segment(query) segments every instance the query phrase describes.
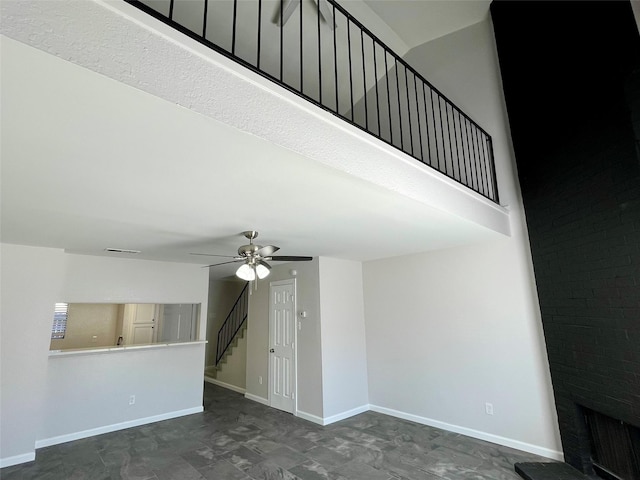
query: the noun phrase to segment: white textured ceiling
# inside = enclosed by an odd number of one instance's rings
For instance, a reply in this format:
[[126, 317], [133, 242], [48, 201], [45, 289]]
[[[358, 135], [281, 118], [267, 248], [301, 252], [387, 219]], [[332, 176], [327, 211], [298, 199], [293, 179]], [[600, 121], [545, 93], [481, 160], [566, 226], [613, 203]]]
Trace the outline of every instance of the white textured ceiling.
[[[498, 238], [495, 225], [509, 221], [502, 210], [440, 179], [425, 193], [425, 177], [433, 174], [396, 152], [340, 125], [333, 117], [312, 107], [298, 106], [302, 120], [297, 120], [283, 107], [269, 108], [264, 97], [232, 99], [235, 89], [210, 98], [193, 96], [210, 72], [183, 71], [181, 79], [172, 64], [160, 65], [152, 55], [137, 60], [125, 57], [132, 51], [131, 34], [121, 32], [102, 10], [80, 29], [97, 37], [79, 42], [73, 19], [88, 5], [104, 9], [104, 2], [55, 2], [56, 18], [38, 7], [21, 16], [23, 3], [9, 15], [3, 4], [2, 31], [21, 41], [2, 37], [2, 242], [61, 248], [74, 253], [105, 255], [104, 249], [110, 247], [142, 250], [137, 258], [202, 263], [207, 259], [188, 255], [190, 251], [232, 255], [244, 239], [239, 232], [251, 229], [260, 231], [259, 243], [280, 245], [282, 255], [328, 256], [364, 260], [408, 254]], [[444, 209], [428, 197], [439, 189], [450, 189], [451, 204]], [[148, 53], [157, 39], [147, 31], [136, 34], [136, 45]], [[406, 178], [387, 174], [386, 161], [416, 175]], [[110, 58], [103, 57], [104, 39], [98, 35], [103, 20], [113, 38], [106, 46]], [[306, 130], [317, 124], [332, 128], [318, 135]], [[75, 12], [64, 20], [62, 12], [65, 6]], [[468, 212], [479, 208], [479, 224]], [[283, 95], [279, 104], [290, 106], [292, 100]], [[219, 268], [219, 276], [230, 274], [233, 269]], [[266, 90], [257, 82], [253, 89]]]

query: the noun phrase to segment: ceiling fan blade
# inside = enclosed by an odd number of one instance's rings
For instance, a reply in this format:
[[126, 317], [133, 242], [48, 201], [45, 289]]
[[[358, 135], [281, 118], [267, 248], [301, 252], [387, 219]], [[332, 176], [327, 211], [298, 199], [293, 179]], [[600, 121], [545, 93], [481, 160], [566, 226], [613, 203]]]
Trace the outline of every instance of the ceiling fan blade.
[[219, 257], [230, 258], [235, 258], [238, 256], [222, 255], [213, 254], [199, 253], [189, 253], [190, 255], [207, 256]]
[[307, 256], [272, 256], [267, 259], [273, 261], [310, 261], [314, 258], [313, 257]]
[[257, 250], [256, 254], [261, 256], [264, 257], [268, 257], [280, 249], [279, 247], [271, 245], [261, 247], [259, 250]]
[[240, 259], [242, 260], [234, 260], [217, 264], [206, 265], [201, 268], [205, 268], [217, 266], [234, 263], [243, 262], [244, 260]]

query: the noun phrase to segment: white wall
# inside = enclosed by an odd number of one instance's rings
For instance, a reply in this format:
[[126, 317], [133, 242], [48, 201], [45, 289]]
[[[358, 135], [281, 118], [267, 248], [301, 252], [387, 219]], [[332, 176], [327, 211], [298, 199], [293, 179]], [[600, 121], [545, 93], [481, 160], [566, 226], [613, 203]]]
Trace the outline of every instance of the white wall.
[[[291, 268], [296, 270], [297, 311], [306, 311], [308, 315], [301, 323], [301, 328], [297, 333], [297, 407], [300, 412], [317, 417], [322, 417], [323, 413], [321, 340], [318, 268], [318, 259], [314, 257], [313, 261], [274, 265], [268, 278], [259, 283], [258, 292], [253, 291], [249, 301], [249, 322], [247, 334], [247, 394], [265, 402], [268, 397], [268, 383], [269, 347], [268, 337], [269, 321], [268, 302], [269, 282], [293, 278], [290, 272]], [[259, 384], [259, 377], [263, 377], [263, 383]]]
[[[169, 418], [202, 410], [203, 387], [203, 366], [204, 344], [186, 345], [182, 344], [155, 348], [89, 355], [50, 357], [46, 378], [45, 398], [55, 406], [53, 415], [46, 415], [38, 429], [38, 447], [64, 442], [155, 420]], [[135, 395], [135, 405], [129, 405], [130, 395]]]
[[[367, 262], [363, 267], [370, 403], [380, 410], [559, 459], [561, 447], [536, 293], [522, 202], [518, 185], [491, 24], [489, 20], [415, 48], [405, 58], [493, 136], [501, 203], [509, 205], [512, 235], [504, 240], [424, 254]], [[494, 404], [494, 416], [485, 415], [485, 402]]]
[[[2, 288], [1, 414], [0, 453], [3, 466], [28, 460], [33, 457], [36, 442], [40, 445], [54, 443], [97, 428], [202, 408], [202, 370], [204, 363], [204, 344], [199, 344], [90, 356], [48, 358], [53, 307], [55, 302], [118, 303], [201, 303], [200, 339], [205, 337], [208, 272], [195, 265], [73, 255], [69, 255], [59, 250], [2, 244], [1, 270]], [[44, 419], [44, 405], [56, 405], [56, 418]], [[129, 394], [135, 394], [137, 399], [135, 409], [128, 406]], [[157, 392], [162, 392], [162, 398], [150, 400]], [[97, 376], [92, 382], [89, 378], [91, 374]], [[96, 392], [98, 379], [101, 389]]]
[[332, 422], [336, 416], [348, 416], [347, 413], [358, 409], [367, 410], [369, 401], [368, 396], [364, 309], [362, 277], [362, 264], [359, 262], [319, 257], [319, 279], [321, 322], [323, 411], [324, 422]]
[[46, 399], [43, 394], [46, 377], [54, 303], [60, 299], [60, 273], [64, 264], [64, 255], [61, 250], [26, 247], [2, 244], [0, 248], [0, 279], [1, 283], [0, 316], [0, 467], [35, 459], [35, 444], [38, 428], [43, 418], [42, 414]]

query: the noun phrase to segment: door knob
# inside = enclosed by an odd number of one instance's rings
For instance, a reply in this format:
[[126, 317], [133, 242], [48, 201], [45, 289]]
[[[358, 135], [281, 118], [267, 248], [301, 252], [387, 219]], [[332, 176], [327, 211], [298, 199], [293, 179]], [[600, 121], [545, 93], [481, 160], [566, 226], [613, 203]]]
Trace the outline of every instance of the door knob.
[[270, 353], [274, 353], [275, 351], [272, 347], [270, 350]]

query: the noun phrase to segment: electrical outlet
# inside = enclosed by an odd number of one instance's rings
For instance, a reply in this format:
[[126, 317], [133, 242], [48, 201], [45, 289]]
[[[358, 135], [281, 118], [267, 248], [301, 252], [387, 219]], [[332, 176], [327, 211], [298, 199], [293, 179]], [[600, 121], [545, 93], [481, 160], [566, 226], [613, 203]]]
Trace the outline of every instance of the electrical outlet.
[[263, 383], [263, 377], [261, 376], [259, 376], [259, 384], [262, 385]]
[[136, 399], [135, 395], [131, 395], [129, 398], [129, 405], [134, 405], [136, 401]]
[[487, 415], [494, 415], [493, 403], [485, 403], [485, 411]]

